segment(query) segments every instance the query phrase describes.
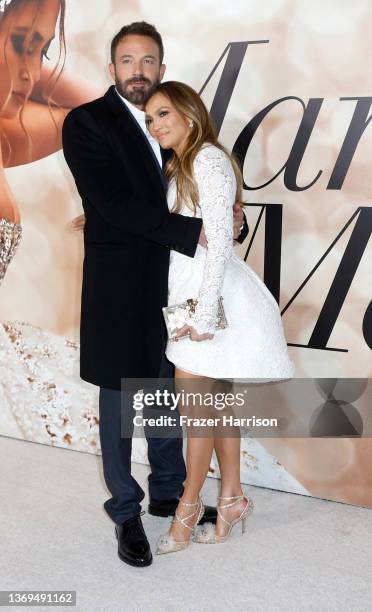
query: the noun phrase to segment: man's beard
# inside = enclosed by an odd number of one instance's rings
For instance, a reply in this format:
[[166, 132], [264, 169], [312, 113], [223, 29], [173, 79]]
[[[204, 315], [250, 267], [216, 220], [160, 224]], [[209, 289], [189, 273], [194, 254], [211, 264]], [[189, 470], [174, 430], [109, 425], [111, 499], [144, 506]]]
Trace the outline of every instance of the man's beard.
[[[139, 77], [133, 77], [132, 79], [128, 79], [124, 81], [119, 81], [116, 77], [115, 82], [116, 88], [120, 95], [130, 102], [137, 105], [144, 105], [151, 96], [153, 92], [157, 86], [160, 82], [159, 77], [155, 82], [151, 82], [148, 78], [140, 75]], [[144, 82], [145, 86], [138, 88], [129, 91], [129, 87], [134, 84], [140, 82]]]

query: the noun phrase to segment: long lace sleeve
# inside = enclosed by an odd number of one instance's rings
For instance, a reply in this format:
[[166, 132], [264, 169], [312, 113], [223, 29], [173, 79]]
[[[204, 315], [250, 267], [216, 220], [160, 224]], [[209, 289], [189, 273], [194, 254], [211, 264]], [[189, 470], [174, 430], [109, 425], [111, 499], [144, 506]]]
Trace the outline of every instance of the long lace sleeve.
[[236, 184], [234, 172], [230, 161], [224, 152], [211, 145], [202, 149], [196, 157], [194, 167], [194, 173], [199, 192], [199, 200], [204, 228], [208, 242], [207, 253], [202, 282], [199, 293], [197, 306], [195, 312], [193, 328], [200, 334], [207, 333], [214, 333], [217, 315], [218, 299], [221, 293], [226, 263], [232, 255], [233, 247], [233, 205], [235, 200]]

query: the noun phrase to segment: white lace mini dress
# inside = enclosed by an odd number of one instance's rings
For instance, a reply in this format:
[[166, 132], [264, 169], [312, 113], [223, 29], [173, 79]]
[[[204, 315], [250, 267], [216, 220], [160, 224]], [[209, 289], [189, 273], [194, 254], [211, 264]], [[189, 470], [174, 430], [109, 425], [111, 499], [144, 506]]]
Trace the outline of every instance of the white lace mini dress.
[[[211, 145], [205, 145], [196, 156], [194, 164], [194, 174], [199, 193], [199, 204], [196, 215], [202, 218], [208, 242], [207, 250], [199, 245], [193, 258], [171, 251], [169, 275], [169, 288], [168, 305], [181, 303], [190, 298], [198, 298], [198, 303], [195, 310], [194, 328], [200, 333], [210, 332], [215, 334], [213, 339], [200, 342], [191, 341], [188, 337], [177, 342], [168, 341], [166, 352], [168, 358], [177, 368], [190, 373], [213, 378], [244, 379], [272, 379], [291, 378], [294, 373], [294, 367], [289, 357], [278, 305], [270, 292], [252, 269], [233, 252], [233, 206], [235, 201], [236, 185], [234, 172], [230, 161], [223, 151]], [[223, 297], [223, 302], [229, 325], [227, 329], [215, 332], [215, 327], [219, 295]], [[176, 197], [176, 184], [174, 178], [169, 184], [168, 205], [171, 211]], [[183, 215], [192, 216], [194, 212], [185, 205], [181, 211]]]

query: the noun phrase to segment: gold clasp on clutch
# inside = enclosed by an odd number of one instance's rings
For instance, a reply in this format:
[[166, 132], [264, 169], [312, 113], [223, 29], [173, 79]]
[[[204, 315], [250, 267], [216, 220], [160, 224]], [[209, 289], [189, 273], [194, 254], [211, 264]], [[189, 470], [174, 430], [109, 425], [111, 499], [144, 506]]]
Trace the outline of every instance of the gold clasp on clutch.
[[191, 299], [187, 299], [187, 304], [189, 311], [191, 314], [195, 314], [195, 309], [197, 304], [197, 300]]

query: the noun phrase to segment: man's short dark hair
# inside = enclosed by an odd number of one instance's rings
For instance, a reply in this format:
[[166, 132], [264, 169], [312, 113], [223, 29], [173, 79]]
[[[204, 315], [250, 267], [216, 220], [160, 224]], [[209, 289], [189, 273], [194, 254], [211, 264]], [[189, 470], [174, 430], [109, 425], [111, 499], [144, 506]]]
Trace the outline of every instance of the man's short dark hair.
[[160, 64], [163, 64], [164, 52], [163, 44], [161, 36], [154, 26], [144, 21], [139, 22], [134, 22], [127, 26], [123, 26], [119, 32], [113, 37], [111, 44], [111, 62], [115, 64], [115, 56], [117, 47], [123, 38], [129, 35], [137, 35], [150, 37], [155, 41], [159, 48], [159, 52]]

